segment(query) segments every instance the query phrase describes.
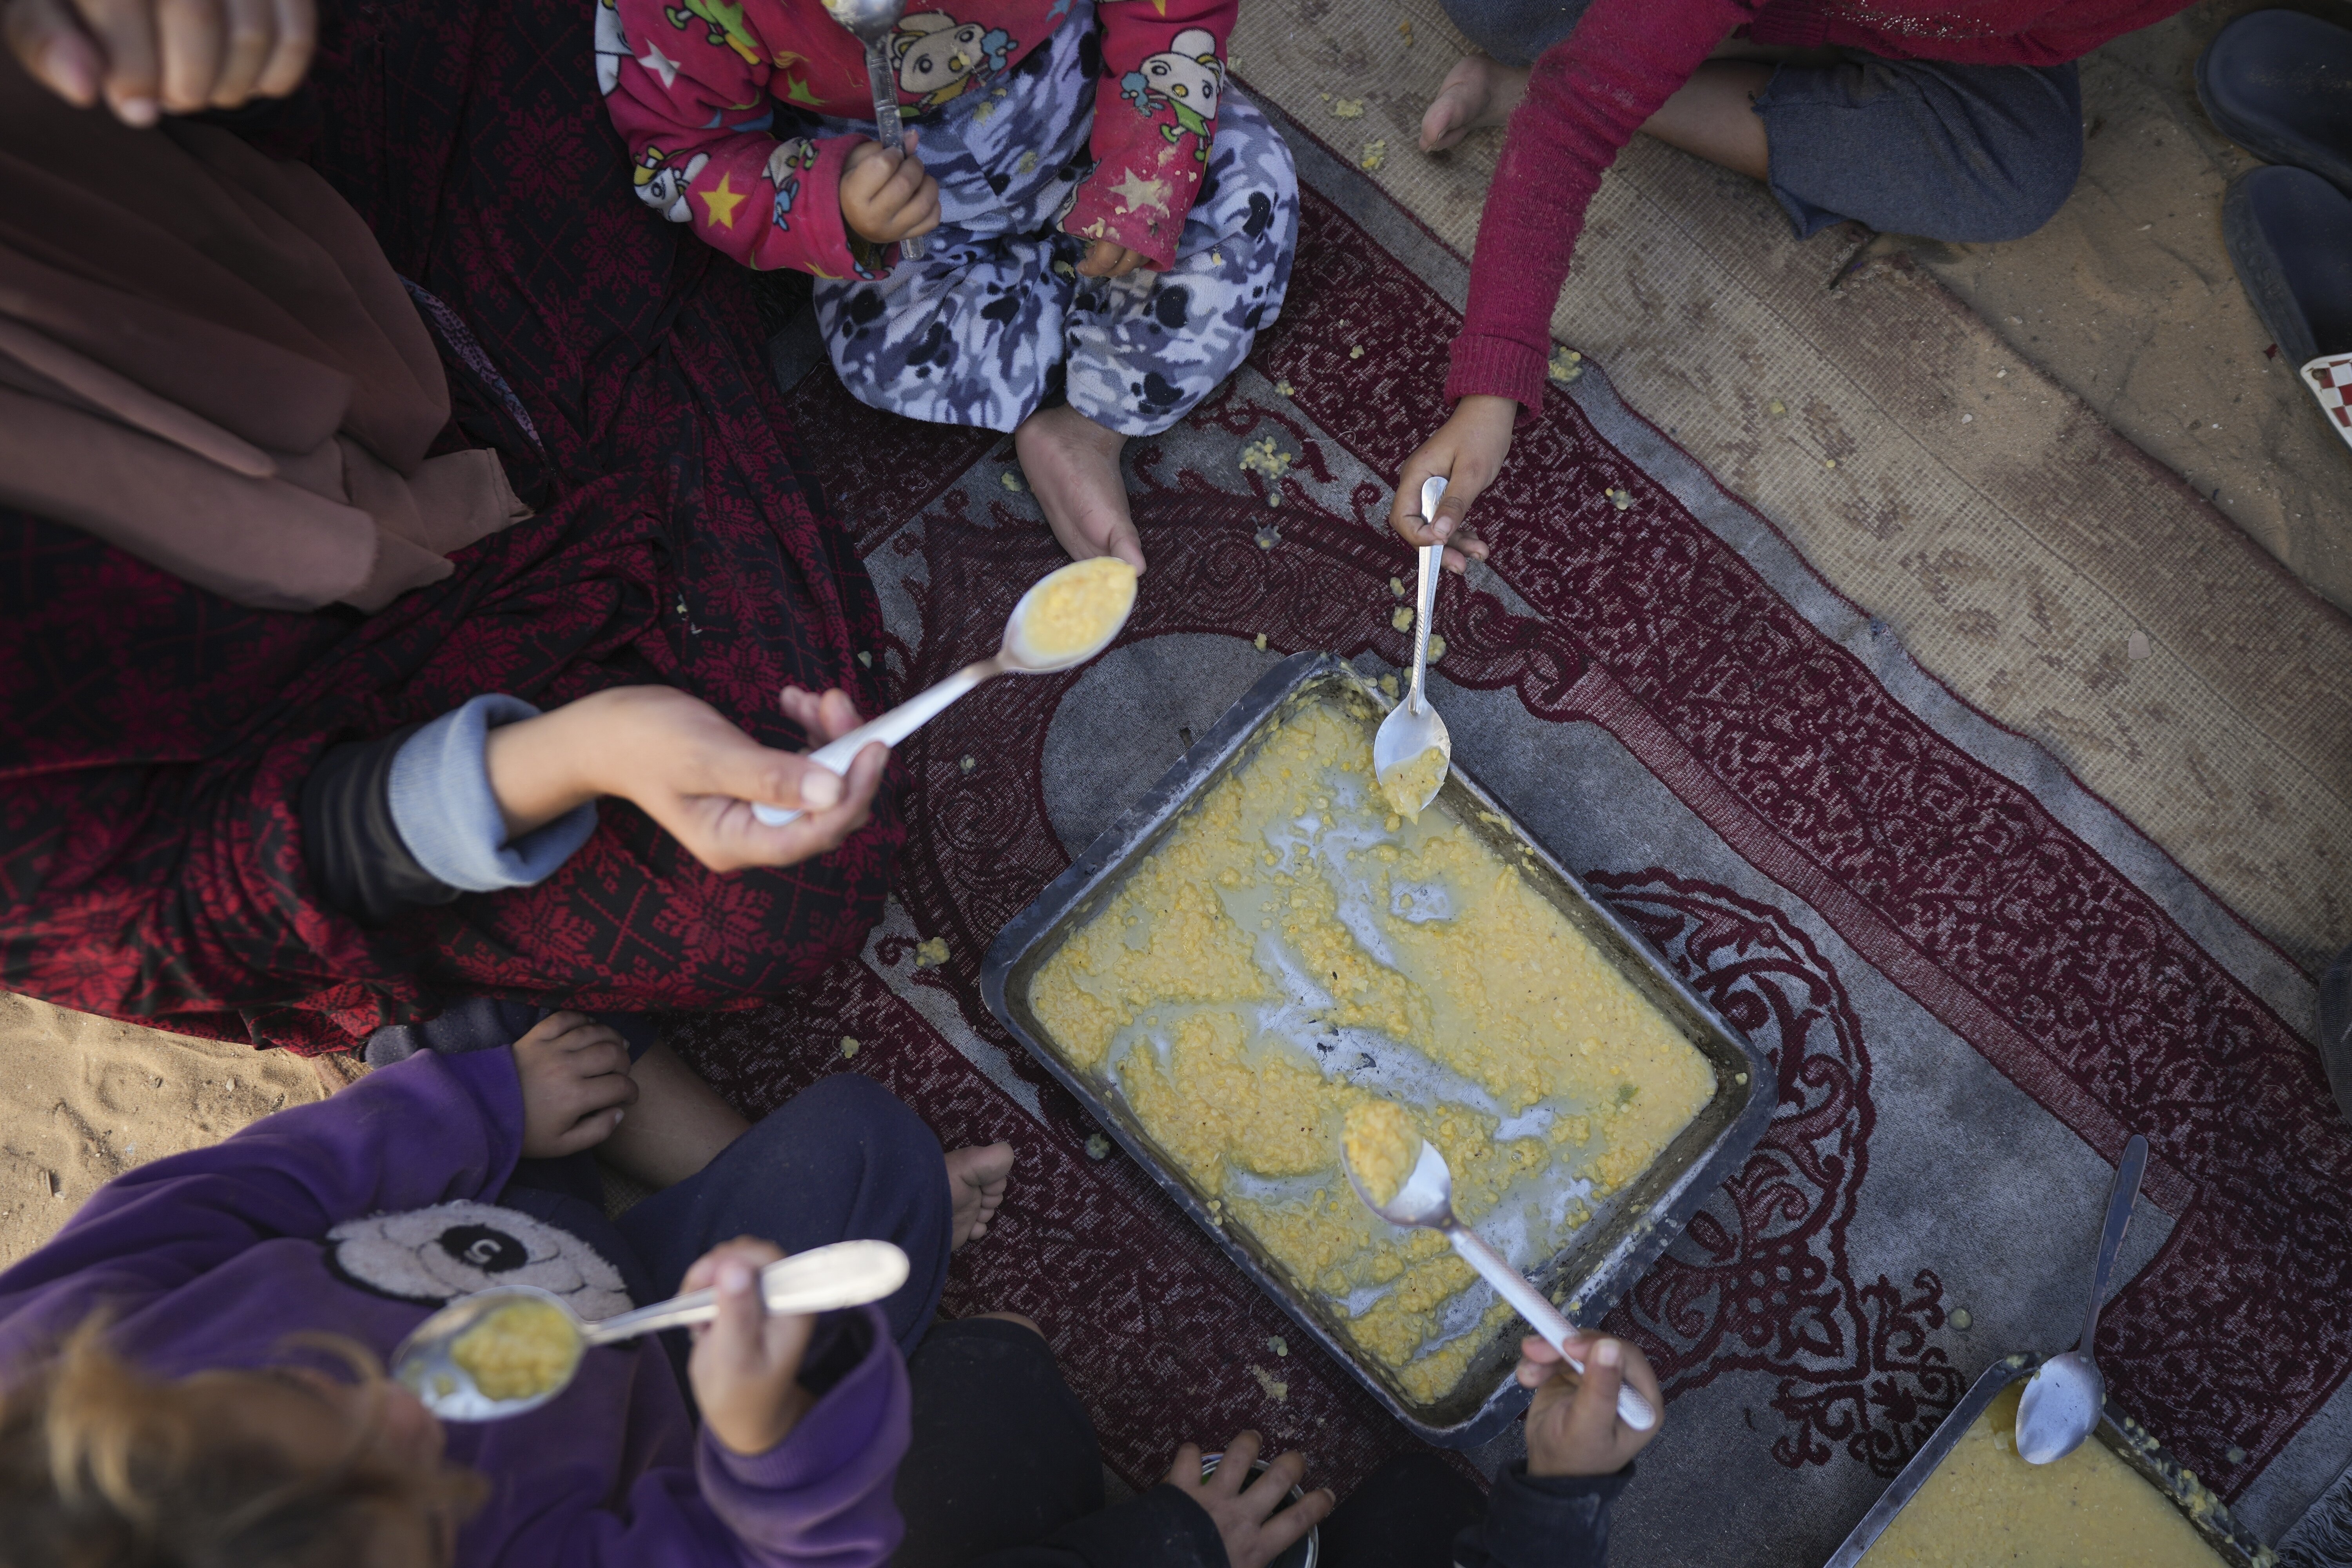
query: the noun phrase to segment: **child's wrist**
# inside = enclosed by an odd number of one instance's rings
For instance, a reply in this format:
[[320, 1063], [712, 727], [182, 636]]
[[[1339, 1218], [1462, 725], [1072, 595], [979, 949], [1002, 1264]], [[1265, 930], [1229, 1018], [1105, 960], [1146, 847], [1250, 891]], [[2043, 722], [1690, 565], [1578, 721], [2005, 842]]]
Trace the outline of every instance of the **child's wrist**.
[[485, 772], [505, 824], [509, 843], [604, 794], [584, 773], [579, 763], [579, 732], [601, 692], [533, 718], [490, 730], [485, 737]]

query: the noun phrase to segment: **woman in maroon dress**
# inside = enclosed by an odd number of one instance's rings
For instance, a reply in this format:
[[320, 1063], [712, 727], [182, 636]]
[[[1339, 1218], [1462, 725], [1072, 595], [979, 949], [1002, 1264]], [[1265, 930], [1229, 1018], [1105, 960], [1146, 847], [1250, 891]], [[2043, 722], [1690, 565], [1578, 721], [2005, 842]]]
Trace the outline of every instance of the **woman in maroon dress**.
[[[205, 8], [9, 0], [6, 38], [46, 84], [0, 65], [0, 985], [67, 1006], [199, 1035], [331, 1051], [470, 995], [608, 1011], [749, 1005], [856, 952], [878, 912], [900, 824], [878, 747], [802, 800], [800, 751], [879, 706], [883, 631], [874, 592], [843, 528], [823, 510], [765, 368], [751, 279], [634, 203], [595, 89], [591, 8], [560, 0], [330, 13], [306, 86], [281, 103], [200, 124], [179, 114], [294, 86], [310, 55], [303, 0], [247, 0]], [[742, 797], [822, 807], [788, 828], [759, 826]]]

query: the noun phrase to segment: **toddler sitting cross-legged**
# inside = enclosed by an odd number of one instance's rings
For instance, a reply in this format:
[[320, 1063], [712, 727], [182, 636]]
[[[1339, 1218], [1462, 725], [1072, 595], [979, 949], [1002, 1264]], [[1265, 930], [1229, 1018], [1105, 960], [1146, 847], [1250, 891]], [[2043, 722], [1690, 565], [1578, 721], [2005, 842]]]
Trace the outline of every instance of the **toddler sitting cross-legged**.
[[[748, 266], [814, 273], [816, 318], [841, 380], [864, 403], [918, 419], [1014, 432], [1019, 457], [1055, 535], [1076, 558], [1110, 554], [1144, 565], [1118, 460], [1127, 439], [1168, 429], [1236, 367], [1283, 302], [1296, 242], [1297, 191], [1289, 151], [1257, 109], [1227, 89], [1222, 58], [1236, 0], [956, 0], [957, 9], [910, 11], [887, 45], [908, 144], [903, 155], [877, 145], [863, 47], [812, 0], [597, 0], [600, 82], [647, 205]], [[929, 235], [921, 260], [903, 260], [898, 241]]]

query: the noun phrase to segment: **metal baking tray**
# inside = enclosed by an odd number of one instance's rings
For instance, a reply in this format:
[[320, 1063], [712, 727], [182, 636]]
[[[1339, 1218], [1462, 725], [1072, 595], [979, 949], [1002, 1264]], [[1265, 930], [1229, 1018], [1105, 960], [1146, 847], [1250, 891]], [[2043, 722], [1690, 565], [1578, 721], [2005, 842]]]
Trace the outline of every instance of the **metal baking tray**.
[[[1313, 1300], [1249, 1238], [1222, 1227], [1177, 1169], [1143, 1131], [1115, 1088], [1066, 1065], [1028, 1005], [1031, 980], [1072, 931], [1089, 920], [1176, 826], [1192, 803], [1255, 752], [1259, 742], [1304, 705], [1334, 700], [1375, 721], [1389, 705], [1375, 689], [1333, 655], [1308, 652], [1292, 656], [1258, 681], [1138, 804], [1118, 819], [998, 935], [982, 972], [982, 994], [997, 1017], [1262, 1290], [1414, 1434], [1440, 1447], [1473, 1447], [1494, 1436], [1515, 1417], [1529, 1397], [1512, 1376], [1519, 1331], [1507, 1324], [1475, 1356], [1453, 1392], [1432, 1404], [1416, 1403], [1324, 1319]], [[1742, 1167], [1775, 1108], [1769, 1060], [1696, 994], [1642, 936], [1557, 861], [1455, 763], [1444, 791], [1454, 817], [1507, 858], [1716, 1067], [1716, 1094], [1645, 1173], [1595, 1208], [1591, 1219], [1532, 1275], [1537, 1284], [1583, 1322], [1601, 1317], [1671, 1243], [1714, 1189]]]
[[[2274, 1568], [2278, 1558], [2143, 1428], [2109, 1401], [2093, 1436], [2175, 1506], [2221, 1561], [2234, 1568]], [[1830, 1557], [1823, 1568], [1853, 1568], [2005, 1387], [2033, 1373], [2045, 1357], [2020, 1352], [1996, 1362], [1978, 1378], [1956, 1407]]]

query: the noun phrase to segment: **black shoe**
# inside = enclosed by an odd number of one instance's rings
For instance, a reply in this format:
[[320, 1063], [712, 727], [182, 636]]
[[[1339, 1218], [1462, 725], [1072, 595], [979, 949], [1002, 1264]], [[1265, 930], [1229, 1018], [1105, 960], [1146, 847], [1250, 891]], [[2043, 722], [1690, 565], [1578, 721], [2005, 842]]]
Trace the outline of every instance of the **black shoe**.
[[2322, 1064], [2341, 1111], [2352, 1121], [2352, 947], [2337, 954], [2321, 979], [2318, 989], [2318, 1047]]
[[2352, 195], [2352, 32], [2294, 10], [2266, 10], [2245, 15], [2223, 28], [2195, 63], [2198, 99], [2217, 128], [2267, 163], [2309, 170]]
[[2297, 168], [2268, 167], [2252, 171], [2231, 184], [2223, 204], [2224, 241], [2242, 285], [2288, 365], [2298, 369], [2321, 355], [2352, 352], [2352, 199], [2316, 174]]

